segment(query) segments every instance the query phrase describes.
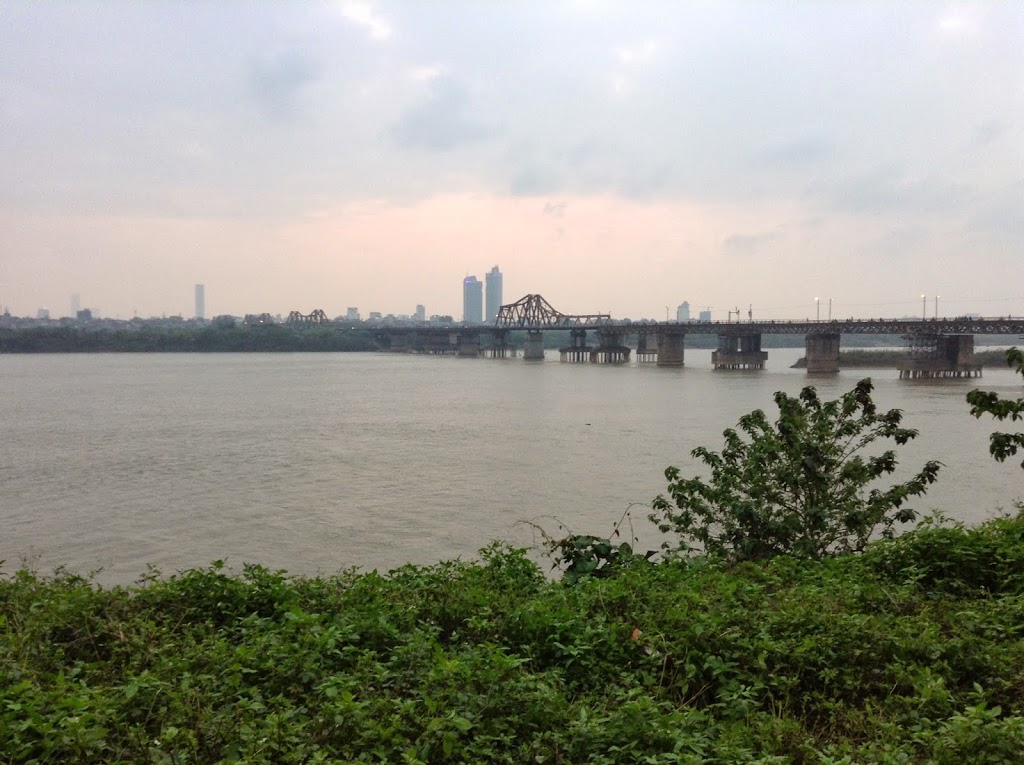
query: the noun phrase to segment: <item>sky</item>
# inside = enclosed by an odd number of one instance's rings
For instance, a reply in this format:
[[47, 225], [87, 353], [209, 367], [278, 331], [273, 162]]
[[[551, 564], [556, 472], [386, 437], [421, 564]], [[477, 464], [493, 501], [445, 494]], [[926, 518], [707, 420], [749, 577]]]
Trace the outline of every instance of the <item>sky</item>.
[[69, 314], [72, 294], [105, 317], [193, 315], [193, 284], [204, 283], [207, 315], [312, 311], [411, 314], [417, 306], [462, 318], [462, 280], [498, 265], [504, 275], [504, 303], [538, 292], [562, 312], [662, 319], [684, 301], [721, 319], [736, 306], [760, 318], [839, 317], [1024, 314], [1024, 2], [675, 2], [572, 0], [350, 2], [4, 1], [0, 6], [0, 304], [16, 315]]

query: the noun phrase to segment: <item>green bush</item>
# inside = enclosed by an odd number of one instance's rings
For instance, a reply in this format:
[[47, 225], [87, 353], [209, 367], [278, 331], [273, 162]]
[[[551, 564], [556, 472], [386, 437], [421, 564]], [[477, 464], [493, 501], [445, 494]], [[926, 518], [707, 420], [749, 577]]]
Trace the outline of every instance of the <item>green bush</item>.
[[696, 549], [709, 556], [733, 560], [757, 560], [785, 554], [808, 558], [861, 550], [874, 535], [891, 536], [895, 525], [915, 520], [916, 513], [904, 505], [909, 498], [921, 496], [936, 479], [940, 464], [929, 461], [917, 475], [883, 490], [872, 486], [875, 481], [894, 472], [897, 464], [893, 449], [870, 457], [862, 452], [876, 441], [890, 439], [900, 446], [917, 436], [917, 431], [901, 427], [902, 411], [894, 409], [880, 414], [871, 398], [872, 382], [865, 378], [838, 400], [822, 402], [812, 386], [805, 387], [796, 398], [779, 391], [774, 397], [780, 415], [773, 425], [761, 409], [740, 418], [738, 430], [724, 430], [725, 446], [719, 454], [700, 446], [692, 452], [710, 468], [710, 478], [683, 478], [675, 466], [665, 470], [671, 500], [661, 495], [654, 500], [650, 519], [664, 533], [676, 534], [678, 545], [665, 542], [664, 549], [688, 552]]
[[549, 582], [524, 551], [497, 545], [483, 551], [480, 560], [402, 567], [386, 575], [353, 571], [308, 580], [248, 565], [235, 575], [220, 565], [164, 579], [152, 574], [138, 587], [105, 589], [65, 571], [46, 577], [25, 570], [0, 578], [0, 763], [631, 763], [1018, 762], [1024, 757], [1024, 598], [1020, 588], [1024, 518], [1020, 513], [970, 530], [930, 525], [891, 541], [868, 545], [864, 554], [805, 561], [788, 556], [727, 566], [696, 558], [622, 567], [611, 577]]

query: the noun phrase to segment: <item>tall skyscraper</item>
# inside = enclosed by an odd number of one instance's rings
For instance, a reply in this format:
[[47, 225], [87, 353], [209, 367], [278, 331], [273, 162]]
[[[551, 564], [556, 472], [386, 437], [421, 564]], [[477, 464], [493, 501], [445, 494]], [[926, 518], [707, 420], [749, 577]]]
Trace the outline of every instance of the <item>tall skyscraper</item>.
[[685, 301], [679, 305], [677, 309], [677, 322], [688, 322], [690, 319], [690, 309], [688, 301]]
[[417, 304], [414, 315], [414, 320], [422, 322], [426, 321], [425, 306], [421, 304]]
[[463, 286], [463, 323], [482, 323], [483, 319], [483, 283], [478, 280], [475, 276], [468, 276], [464, 279]]
[[195, 318], [200, 319], [205, 319], [205, 288], [203, 284], [195, 284]]
[[497, 317], [499, 311], [502, 304], [503, 282], [503, 276], [496, 264], [489, 272], [485, 274], [486, 292], [486, 319], [487, 323], [493, 323]]
[[80, 293], [72, 293], [70, 300], [70, 315], [72, 318], [76, 318], [78, 313], [81, 309]]

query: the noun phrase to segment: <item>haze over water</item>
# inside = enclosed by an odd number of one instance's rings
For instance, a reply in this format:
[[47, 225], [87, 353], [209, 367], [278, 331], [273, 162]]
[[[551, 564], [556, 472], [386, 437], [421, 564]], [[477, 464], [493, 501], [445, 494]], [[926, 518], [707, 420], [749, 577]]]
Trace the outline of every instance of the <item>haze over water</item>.
[[756, 407], [774, 414], [773, 391], [796, 392], [811, 381], [827, 399], [849, 390], [862, 375], [874, 378], [878, 407], [905, 409], [905, 424], [921, 431], [920, 438], [898, 451], [903, 472], [916, 471], [928, 458], [945, 462], [938, 481], [915, 509], [936, 509], [973, 524], [1024, 498], [1024, 472], [1013, 462], [998, 464], [988, 456], [987, 439], [996, 423], [970, 418], [963, 394], [976, 385], [1017, 397], [1021, 383], [1006, 369], [987, 369], [981, 381], [899, 381], [894, 370], [845, 370], [836, 377], [812, 378], [788, 367], [802, 352], [772, 349], [765, 372], [714, 372], [707, 351], [687, 350], [687, 368], [621, 367], [374, 354], [96, 355], [5, 356], [0, 361], [6, 391], [0, 409], [5, 446], [0, 456], [0, 557], [8, 574], [25, 560], [44, 571], [62, 564], [82, 573], [100, 568], [99, 581], [126, 584], [154, 565], [166, 574], [223, 559], [236, 568], [249, 561], [306, 575], [354, 566], [381, 569], [471, 555], [495, 538], [529, 546], [534, 536], [520, 521], [535, 519], [554, 533], [556, 517], [578, 533], [607, 534], [629, 504], [637, 502], [635, 529], [652, 549], [660, 541], [644, 521], [650, 500], [665, 489], [664, 467], [678, 464], [686, 474], [698, 469], [688, 453], [699, 444], [720, 450], [722, 430]]

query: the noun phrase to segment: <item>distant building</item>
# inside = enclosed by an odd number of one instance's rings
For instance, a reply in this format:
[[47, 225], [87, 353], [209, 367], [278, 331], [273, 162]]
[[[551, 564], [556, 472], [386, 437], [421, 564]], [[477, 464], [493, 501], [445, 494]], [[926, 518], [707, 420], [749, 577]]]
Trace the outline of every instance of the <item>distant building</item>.
[[38, 309], [36, 318], [40, 320], [50, 320], [50, 313], [49, 309], [45, 308]]
[[378, 321], [382, 319], [382, 312], [370, 312], [369, 317], [370, 321], [378, 320]]
[[81, 304], [80, 297], [79, 293], [72, 293], [70, 300], [70, 316], [73, 318], [77, 317], [78, 312], [81, 310]]
[[347, 307], [346, 320], [356, 322], [360, 321], [360, 317], [359, 312], [357, 307]]
[[690, 308], [688, 302], [686, 300], [677, 307], [677, 322], [686, 322], [690, 321]]
[[414, 315], [414, 320], [417, 321], [422, 322], [426, 321], [425, 305], [417, 304]]
[[497, 318], [503, 299], [503, 276], [496, 264], [489, 272], [485, 274], [486, 294], [486, 323], [493, 323]]
[[200, 319], [205, 319], [205, 288], [203, 284], [195, 284], [195, 318]]
[[483, 283], [478, 280], [475, 276], [469, 276], [464, 279], [463, 286], [463, 322], [469, 324], [478, 324], [483, 322]]
[[91, 309], [81, 309], [76, 312], [75, 318], [80, 321], [91, 321], [93, 317]]
[[706, 310], [699, 311], [699, 322], [706, 323], [711, 322], [711, 313], [710, 309]]

